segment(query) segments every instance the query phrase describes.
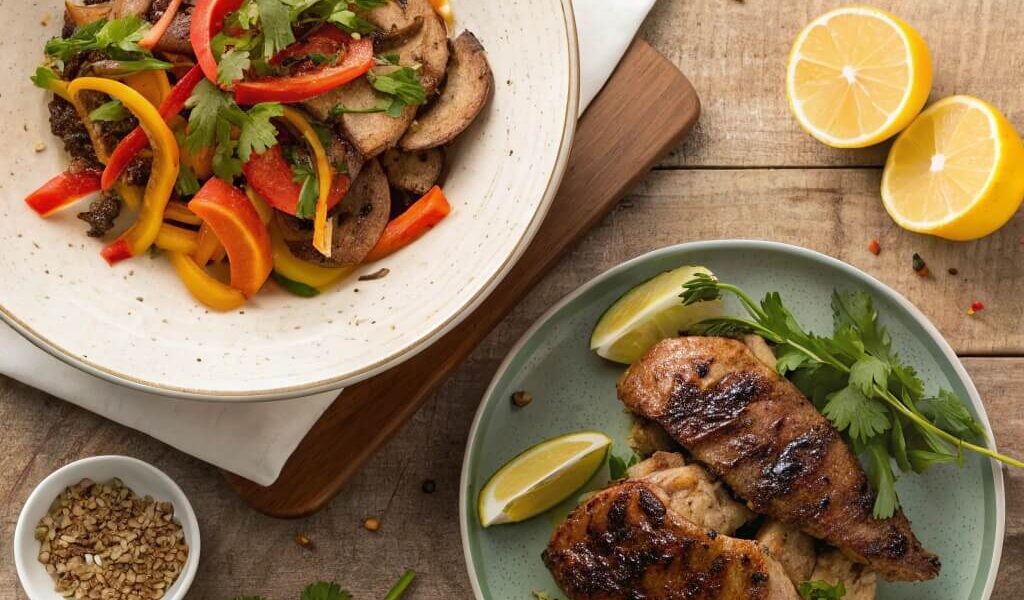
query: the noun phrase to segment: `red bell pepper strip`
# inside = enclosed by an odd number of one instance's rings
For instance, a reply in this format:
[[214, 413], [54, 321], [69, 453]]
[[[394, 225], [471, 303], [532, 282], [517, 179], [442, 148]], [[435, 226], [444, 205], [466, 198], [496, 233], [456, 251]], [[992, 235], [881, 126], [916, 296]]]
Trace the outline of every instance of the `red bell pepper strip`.
[[412, 205], [403, 213], [388, 223], [380, 239], [363, 262], [372, 262], [387, 256], [412, 243], [441, 221], [451, 212], [451, 208], [440, 187], [435, 186]]
[[84, 197], [100, 190], [100, 171], [91, 169], [77, 172], [66, 171], [48, 181], [34, 192], [25, 198], [25, 202], [42, 217], [46, 217]]
[[[295, 215], [301, 191], [300, 187], [293, 179], [291, 167], [285, 159], [279, 143], [260, 154], [253, 154], [243, 166], [243, 171], [250, 186], [274, 208], [290, 215]], [[334, 174], [331, 191], [327, 201], [328, 209], [333, 208], [346, 194], [351, 180], [343, 174]]]
[[248, 105], [264, 102], [298, 102], [309, 99], [341, 86], [365, 74], [374, 64], [372, 40], [368, 36], [356, 40], [337, 29], [337, 35], [345, 36], [344, 53], [340, 63], [298, 75], [278, 77], [253, 81], [240, 81], [234, 85], [236, 103]]
[[[102, 175], [101, 184], [103, 191], [108, 190], [113, 187], [120, 176], [140, 151], [149, 146], [149, 140], [141, 126], [131, 131], [118, 145], [110, 156]], [[180, 113], [197, 85], [203, 78], [203, 72], [198, 66], [194, 66], [184, 77], [177, 82], [159, 108], [160, 115], [167, 121]]]
[[202, 218], [216, 234], [227, 253], [230, 264], [230, 285], [249, 298], [257, 293], [271, 273], [273, 265], [270, 236], [258, 213], [244, 193], [215, 176], [208, 180], [188, 204], [189, 209]]
[[217, 74], [218, 64], [211, 47], [212, 38], [223, 29], [223, 22], [226, 16], [240, 7], [244, 0], [199, 0], [196, 4], [191, 17], [190, 38], [197, 61], [203, 72], [210, 81], [217, 84], [218, 80]]

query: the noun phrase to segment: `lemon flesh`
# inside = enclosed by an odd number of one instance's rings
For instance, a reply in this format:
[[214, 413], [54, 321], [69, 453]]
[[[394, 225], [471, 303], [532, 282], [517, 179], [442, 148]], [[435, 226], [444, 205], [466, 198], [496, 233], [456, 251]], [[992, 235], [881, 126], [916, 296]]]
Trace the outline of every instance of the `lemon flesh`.
[[891, 150], [883, 173], [882, 196], [885, 207], [897, 224], [910, 231], [935, 235], [953, 240], [971, 240], [988, 235], [1006, 223], [1018, 209], [1024, 196], [1024, 147], [1015, 129], [997, 109], [984, 101], [967, 96], [953, 96], [942, 100], [925, 110], [897, 139]]
[[680, 296], [683, 290], [682, 286], [700, 273], [711, 274], [704, 266], [684, 266], [661, 274], [631, 289], [606, 311], [593, 331], [591, 339], [591, 349], [604, 358], [624, 364], [630, 364], [638, 360], [653, 346], [661, 340], [679, 335], [680, 331], [699, 322], [722, 314], [722, 304], [720, 300], [700, 302], [689, 306], [683, 306]]
[[603, 464], [612, 441], [608, 436], [597, 432], [581, 432], [562, 436], [537, 444], [510, 461], [495, 473], [480, 492], [478, 509], [481, 526], [518, 522], [539, 515], [570, 497], [593, 477]]
[[931, 88], [932, 66], [928, 48], [921, 36], [905, 22], [890, 13], [873, 7], [853, 6], [833, 10], [812, 21], [798, 36], [791, 52], [786, 75], [787, 94], [791, 110], [802, 127], [815, 138], [830, 146], [842, 148], [866, 147], [881, 142], [905, 128], [923, 107]]

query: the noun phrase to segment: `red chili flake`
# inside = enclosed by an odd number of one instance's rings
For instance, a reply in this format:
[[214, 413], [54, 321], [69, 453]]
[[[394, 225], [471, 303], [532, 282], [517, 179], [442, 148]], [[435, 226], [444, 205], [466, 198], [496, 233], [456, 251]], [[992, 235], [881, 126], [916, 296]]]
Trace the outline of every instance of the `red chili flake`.
[[925, 261], [918, 253], [914, 253], [912, 259], [912, 268], [919, 276], [924, 277], [928, 276], [930, 272], [928, 267]]
[[880, 245], [878, 241], [873, 239], [868, 242], [868, 251], [875, 255], [879, 255], [881, 249]]
[[979, 301], [976, 301], [972, 303], [967, 312], [968, 315], [973, 315], [985, 309], [985, 307], [983, 303]]

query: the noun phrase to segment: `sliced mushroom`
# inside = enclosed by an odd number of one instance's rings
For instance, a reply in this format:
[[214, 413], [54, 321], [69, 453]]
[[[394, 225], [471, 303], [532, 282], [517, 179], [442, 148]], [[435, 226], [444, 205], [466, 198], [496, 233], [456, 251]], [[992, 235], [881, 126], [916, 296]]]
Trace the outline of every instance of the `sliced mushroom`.
[[422, 195], [428, 192], [439, 179], [444, 167], [444, 151], [438, 148], [417, 152], [405, 152], [395, 149], [388, 150], [381, 156], [381, 161], [389, 182], [392, 187], [418, 195]]
[[152, 0], [112, 0], [112, 4], [110, 14], [111, 19], [116, 19], [128, 16], [135, 16], [141, 19], [144, 19], [149, 10]]
[[475, 36], [466, 30], [453, 43], [451, 61], [449, 65], [446, 84], [439, 98], [420, 115], [398, 144], [405, 151], [423, 150], [440, 146], [451, 141], [472, 123], [489, 99], [494, 86], [493, 75], [487, 60], [485, 50]]
[[378, 42], [380, 49], [399, 53], [399, 63], [404, 66], [421, 65], [421, 80], [428, 95], [432, 95], [443, 78], [449, 55], [447, 40], [447, 28], [428, 0], [407, 0], [407, 2], [388, 2], [368, 12], [365, 18], [378, 28], [384, 38]]
[[372, 160], [366, 163], [359, 176], [354, 180], [348, 193], [338, 206], [334, 215], [334, 228], [332, 242], [332, 256], [328, 259], [314, 249], [311, 243], [312, 231], [307, 226], [297, 230], [294, 218], [281, 215], [283, 224], [291, 229], [288, 237], [302, 236], [287, 243], [297, 257], [320, 265], [333, 267], [359, 264], [375, 246], [388, 222], [390, 210], [390, 193], [384, 172], [378, 160]]
[[402, 44], [416, 35], [422, 30], [424, 19], [421, 17], [416, 17], [412, 21], [401, 26], [393, 23], [390, 29], [381, 29], [374, 34], [374, 45], [376, 50], [381, 51], [388, 51]]
[[[407, 130], [415, 115], [416, 107], [406, 107], [399, 117], [392, 117], [383, 112], [367, 113], [346, 113], [337, 118], [341, 128], [347, 138], [364, 157], [373, 158], [388, 148], [394, 146]], [[351, 109], [362, 110], [385, 106], [391, 101], [389, 97], [376, 91], [365, 78], [359, 78], [341, 87], [303, 103], [305, 108], [320, 120], [328, 120], [332, 118], [331, 110], [339, 104]]]

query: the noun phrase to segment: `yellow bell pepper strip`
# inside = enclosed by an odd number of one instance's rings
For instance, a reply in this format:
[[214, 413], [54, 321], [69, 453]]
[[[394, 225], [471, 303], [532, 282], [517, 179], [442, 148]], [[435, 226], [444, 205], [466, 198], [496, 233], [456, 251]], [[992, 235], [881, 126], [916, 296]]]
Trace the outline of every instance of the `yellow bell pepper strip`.
[[[140, 186], [128, 184], [124, 182], [118, 182], [114, 188], [117, 193], [129, 210], [136, 211], [141, 207], [143, 201], [144, 189]], [[101, 186], [102, 184], [102, 176], [101, 178]]]
[[319, 187], [314, 220], [314, 231], [312, 244], [323, 256], [331, 257], [331, 240], [327, 222], [328, 200], [331, 193], [333, 172], [325, 150], [315, 130], [302, 113], [295, 109], [285, 106], [283, 115], [284, 119], [300, 133], [313, 152], [313, 159], [317, 173]]
[[220, 242], [213, 230], [209, 225], [203, 222], [198, 233], [198, 242], [196, 250], [190, 255], [199, 265], [204, 266], [210, 262], [221, 246]]
[[429, 0], [436, 13], [441, 16], [448, 28], [451, 29], [454, 23], [454, 14], [449, 0]]
[[170, 201], [165, 209], [164, 218], [165, 221], [172, 221], [184, 224], [198, 226], [202, 224], [202, 220], [198, 216], [191, 212], [183, 202], [177, 201]]
[[[100, 163], [105, 165], [108, 159], [104, 146], [101, 142], [98, 130], [91, 120], [88, 116], [89, 111], [87, 111], [82, 103], [78, 101], [76, 96], [71, 93], [69, 87], [71, 83], [54, 78], [48, 81], [47, 85], [47, 89], [56, 95], [69, 102], [75, 109], [88, 134], [97, 157]], [[109, 189], [107, 186], [104, 190]]]
[[72, 98], [77, 98], [79, 93], [86, 90], [100, 92], [119, 100], [138, 120], [150, 141], [153, 152], [153, 159], [151, 173], [136, 222], [114, 242], [102, 250], [101, 255], [112, 265], [120, 261], [144, 253], [152, 244], [158, 235], [167, 203], [173, 191], [179, 168], [179, 150], [173, 134], [157, 109], [138, 92], [124, 84], [110, 79], [91, 77], [80, 77], [69, 83], [68, 90]]
[[247, 299], [243, 293], [221, 282], [207, 273], [190, 257], [181, 252], [168, 252], [168, 257], [179, 277], [194, 298], [203, 304], [215, 310], [224, 311], [232, 310], [243, 305]]
[[42, 217], [47, 217], [65, 207], [84, 197], [99, 191], [100, 187], [100, 171], [88, 169], [74, 173], [66, 171], [48, 181], [38, 189], [25, 198], [25, 203]]
[[196, 250], [198, 236], [196, 232], [180, 227], [164, 223], [161, 226], [154, 245], [163, 250], [172, 251], [190, 255]]
[[244, 191], [259, 215], [261, 220], [265, 226], [268, 226], [273, 218], [273, 210], [266, 202], [252, 187], [247, 185]]
[[144, 96], [154, 106], [159, 107], [166, 97], [170, 94], [171, 88], [166, 72], [162, 70], [148, 70], [139, 72], [129, 75], [124, 78], [124, 82]]
[[270, 224], [271, 241], [274, 270], [288, 279], [317, 288], [326, 288], [353, 272], [353, 267], [340, 267], [336, 268], [322, 267], [298, 258], [289, 249], [279, 225], [274, 220]]
[[270, 238], [266, 228], [249, 199], [238, 189], [215, 176], [208, 180], [188, 204], [189, 209], [201, 217], [214, 232], [227, 253], [230, 265], [230, 285], [249, 297], [255, 295], [266, 281], [273, 268]]

